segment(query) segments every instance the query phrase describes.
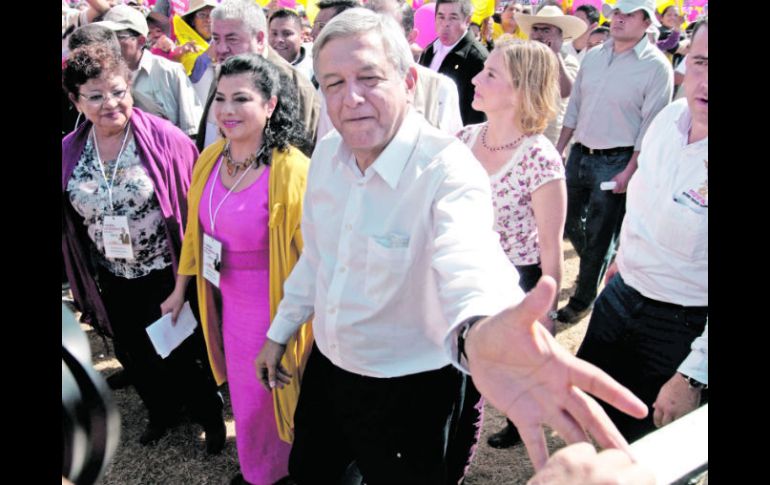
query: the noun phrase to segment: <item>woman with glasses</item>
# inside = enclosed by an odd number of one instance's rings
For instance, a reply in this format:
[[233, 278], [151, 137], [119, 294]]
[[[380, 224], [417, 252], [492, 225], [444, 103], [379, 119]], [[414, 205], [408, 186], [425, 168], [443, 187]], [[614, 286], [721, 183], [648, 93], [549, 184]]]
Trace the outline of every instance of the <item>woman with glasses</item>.
[[241, 471], [230, 483], [272, 484], [288, 474], [288, 460], [293, 434], [293, 416], [298, 396], [302, 368], [312, 345], [311, 327], [307, 323], [288, 341], [283, 367], [294, 377], [289, 385], [268, 393], [260, 384], [254, 362], [266, 339], [266, 334], [283, 294], [283, 283], [296, 263], [303, 248], [300, 224], [309, 159], [298, 149], [307, 143], [299, 116], [299, 100], [292, 83], [270, 62], [258, 55], [242, 54], [227, 59], [221, 66], [212, 107], [217, 124], [224, 137], [207, 147], [196, 162], [188, 198], [190, 214], [187, 224], [175, 289], [161, 307], [163, 312], [172, 312], [175, 319], [181, 307], [189, 280], [196, 278], [201, 318], [213, 373], [219, 385], [228, 380], [236, 431], [236, 441]]
[[82, 313], [82, 320], [93, 325], [99, 332], [111, 336], [122, 351], [121, 360], [148, 412], [149, 422], [139, 440], [142, 445], [159, 440], [179, 419], [182, 406], [187, 406], [192, 418], [204, 426], [207, 452], [218, 453], [225, 444], [225, 427], [222, 415], [223, 404], [209, 370], [198, 363], [205, 358], [201, 331], [197, 331], [163, 360], [158, 354], [144, 329], [161, 317], [160, 302], [173, 288], [186, 215], [186, 195], [197, 150], [189, 137], [170, 123], [133, 107], [129, 69], [117, 52], [106, 44], [96, 43], [73, 50], [63, 69], [63, 85], [71, 101], [87, 121], [62, 140], [62, 246], [66, 270], [76, 306]]

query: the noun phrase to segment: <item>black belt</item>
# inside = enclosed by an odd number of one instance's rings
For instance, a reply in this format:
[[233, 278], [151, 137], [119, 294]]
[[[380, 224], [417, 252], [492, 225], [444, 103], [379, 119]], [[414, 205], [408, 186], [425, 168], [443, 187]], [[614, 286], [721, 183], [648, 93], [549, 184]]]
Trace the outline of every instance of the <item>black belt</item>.
[[612, 156], [634, 151], [634, 146], [624, 147], [619, 147], [604, 149], [593, 149], [579, 143], [575, 143], [575, 146], [579, 148], [583, 154], [598, 155], [605, 155]]

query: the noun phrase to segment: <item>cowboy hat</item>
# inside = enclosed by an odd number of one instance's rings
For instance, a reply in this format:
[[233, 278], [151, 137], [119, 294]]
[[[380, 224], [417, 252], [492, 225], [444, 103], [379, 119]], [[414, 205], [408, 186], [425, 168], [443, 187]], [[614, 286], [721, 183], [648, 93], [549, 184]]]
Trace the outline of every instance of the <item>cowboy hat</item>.
[[190, 0], [188, 10], [180, 15], [184, 17], [188, 15], [192, 14], [205, 7], [217, 7], [218, 3], [214, 0]]
[[564, 15], [559, 7], [550, 5], [543, 7], [536, 15], [530, 15], [522, 13], [514, 13], [514, 19], [524, 33], [530, 36], [532, 24], [547, 24], [556, 26], [561, 30], [563, 39], [573, 39], [578, 37], [584, 33], [587, 29], [587, 25], [579, 17]]

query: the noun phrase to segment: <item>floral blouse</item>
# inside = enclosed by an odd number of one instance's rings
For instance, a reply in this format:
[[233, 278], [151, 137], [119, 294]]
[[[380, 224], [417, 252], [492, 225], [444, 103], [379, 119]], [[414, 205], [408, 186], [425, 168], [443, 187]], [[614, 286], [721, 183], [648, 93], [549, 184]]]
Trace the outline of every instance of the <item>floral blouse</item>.
[[[134, 139], [131, 135], [120, 158], [120, 162], [112, 189], [114, 210], [110, 212], [108, 190], [108, 185], [99, 167], [91, 136], [89, 137], [82, 154], [68, 182], [67, 189], [69, 200], [73, 207], [84, 219], [88, 235], [94, 244], [96, 261], [116, 276], [132, 279], [144, 276], [154, 270], [168, 267], [173, 261], [164, 227], [163, 216], [151, 180], [143, 168]], [[108, 259], [105, 252], [102, 233], [104, 215], [127, 216], [134, 259]], [[116, 160], [105, 163], [105, 175], [111, 180]]]
[[[516, 265], [527, 265], [536, 264], [540, 262], [536, 220], [533, 211], [531, 194], [543, 185], [553, 180], [565, 179], [564, 168], [561, 157], [551, 142], [542, 134], [527, 136], [513, 152], [509, 161], [490, 177], [493, 204], [495, 212], [495, 230], [499, 233], [501, 245], [511, 261]], [[472, 147], [484, 124], [465, 126], [457, 135], [467, 146]]]

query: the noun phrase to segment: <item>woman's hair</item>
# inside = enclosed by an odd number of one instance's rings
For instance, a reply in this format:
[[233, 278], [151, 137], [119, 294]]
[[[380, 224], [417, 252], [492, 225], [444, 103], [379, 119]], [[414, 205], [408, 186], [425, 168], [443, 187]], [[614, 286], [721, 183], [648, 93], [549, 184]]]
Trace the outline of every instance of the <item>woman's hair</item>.
[[544, 44], [536, 41], [506, 40], [496, 45], [495, 50], [499, 50], [502, 54], [509, 78], [514, 87], [518, 92], [519, 104], [518, 109], [519, 119], [523, 132], [527, 134], [542, 133], [547, 126], [549, 121], [555, 117], [558, 112], [560, 100], [558, 60], [552, 50]]
[[274, 149], [285, 150], [292, 145], [308, 154], [310, 141], [305, 135], [305, 129], [299, 115], [299, 99], [295, 85], [289, 77], [279, 71], [271, 62], [256, 54], [249, 53], [234, 56], [229, 58], [222, 64], [218, 81], [224, 77], [245, 74], [249, 76], [254, 86], [266, 101], [275, 95], [277, 99], [277, 103], [262, 136], [268, 153]]
[[96, 79], [106, 76], [122, 76], [128, 83], [130, 70], [118, 52], [114, 51], [108, 43], [96, 43], [80, 47], [71, 52], [62, 71], [62, 83], [65, 91], [75, 96], [79, 95], [79, 88], [91, 79]]

